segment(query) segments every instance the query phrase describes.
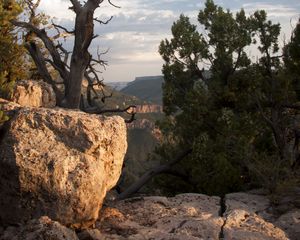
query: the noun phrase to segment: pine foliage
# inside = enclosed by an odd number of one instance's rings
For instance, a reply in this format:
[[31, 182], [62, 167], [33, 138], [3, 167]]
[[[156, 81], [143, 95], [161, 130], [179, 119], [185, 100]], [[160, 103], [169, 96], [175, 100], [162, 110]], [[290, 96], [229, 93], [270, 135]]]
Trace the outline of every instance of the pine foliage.
[[16, 19], [22, 11], [22, 8], [19, 2], [14, 0], [3, 0], [0, 4], [0, 62], [0, 97], [7, 97], [11, 92], [15, 81], [23, 77], [24, 75], [23, 63], [24, 61], [24, 49], [20, 42], [18, 38], [18, 32], [16, 28], [11, 24], [11, 20]]
[[[159, 124], [164, 136], [162, 145], [156, 150], [162, 159], [171, 159], [179, 149], [193, 148], [192, 154], [174, 167], [172, 177], [161, 177], [160, 183], [168, 193], [191, 191], [222, 195], [228, 192], [237, 191], [261, 186], [273, 191], [283, 182], [294, 176], [299, 156], [297, 135], [293, 135], [300, 108], [297, 108], [299, 79], [299, 23], [295, 30], [290, 43], [285, 47], [285, 61], [282, 61], [278, 40], [281, 26], [268, 21], [266, 11], [258, 11], [248, 17], [243, 9], [234, 14], [218, 6], [211, 0], [207, 0], [204, 9], [200, 11], [198, 17], [199, 27], [191, 23], [188, 17], [182, 15], [172, 26], [172, 38], [163, 40], [160, 45], [159, 51], [165, 62], [163, 66], [164, 81], [163, 88], [163, 101], [166, 118]], [[248, 47], [255, 48], [260, 52], [259, 59], [255, 62], [251, 61]]]

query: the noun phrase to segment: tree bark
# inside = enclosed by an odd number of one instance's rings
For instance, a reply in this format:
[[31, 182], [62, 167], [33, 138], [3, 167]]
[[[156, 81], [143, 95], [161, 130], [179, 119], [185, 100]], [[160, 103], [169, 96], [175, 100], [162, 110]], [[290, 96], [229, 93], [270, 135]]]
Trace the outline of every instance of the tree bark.
[[43, 55], [38, 47], [34, 42], [29, 42], [31, 43], [25, 44], [25, 48], [27, 49], [31, 56], [36, 66], [39, 73], [44, 80], [46, 82], [52, 86], [56, 96], [56, 101], [58, 105], [59, 105], [62, 100], [63, 96], [63, 94], [61, 90], [59, 90], [57, 86], [55, 81], [52, 78], [47, 68], [45, 59], [44, 59]]
[[75, 39], [72, 57], [71, 58], [70, 68], [69, 83], [66, 87], [65, 97], [63, 105], [67, 108], [79, 108], [81, 95], [81, 91], [82, 81], [84, 77], [84, 74], [91, 60], [91, 56], [88, 51], [88, 48], [90, 45], [94, 35], [94, 21], [93, 17], [95, 9], [97, 8], [102, 1], [98, 0], [90, 0], [82, 7], [72, 2], [74, 4], [76, 14], [75, 25]]
[[[73, 6], [72, 8], [76, 14], [74, 35], [75, 39], [73, 51], [70, 66], [70, 73], [66, 68], [65, 62], [61, 60], [61, 56], [54, 43], [47, 35], [45, 29], [39, 29], [31, 23], [15, 21], [12, 21], [13, 25], [25, 28], [35, 33], [38, 38], [41, 39], [51, 56], [53, 60], [47, 59], [60, 74], [64, 82], [65, 88], [64, 98], [61, 102], [60, 106], [73, 109], [78, 109], [80, 104], [81, 94], [81, 87], [85, 72], [91, 60], [91, 56], [88, 50], [94, 36], [94, 20], [93, 16], [95, 11], [104, 0], [88, 0], [83, 5], [77, 0], [70, 0]], [[44, 63], [45, 59], [40, 56], [41, 63], [38, 67], [41, 76], [45, 77], [45, 81], [49, 82], [50, 76]]]

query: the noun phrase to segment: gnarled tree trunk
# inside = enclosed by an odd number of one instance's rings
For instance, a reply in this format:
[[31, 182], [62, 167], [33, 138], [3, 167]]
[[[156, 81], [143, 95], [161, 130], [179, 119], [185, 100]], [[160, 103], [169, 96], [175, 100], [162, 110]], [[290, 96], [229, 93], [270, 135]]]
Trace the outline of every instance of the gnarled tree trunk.
[[50, 82], [59, 96], [59, 90], [56, 86], [57, 83], [53, 80], [47, 69], [46, 63], [50, 63], [54, 69], [58, 71], [63, 81], [65, 91], [58, 101], [58, 105], [66, 108], [70, 108], [74, 109], [79, 108], [81, 96], [81, 86], [87, 69], [90, 65], [92, 58], [91, 54], [87, 51], [94, 37], [94, 12], [104, 0], [88, 0], [83, 5], [77, 0], [69, 0], [72, 4], [71, 9], [76, 13], [75, 27], [74, 31], [69, 31], [59, 25], [55, 25], [56, 29], [60, 28], [66, 32], [74, 35], [75, 39], [70, 65], [69, 67], [66, 66], [66, 62], [61, 58], [61, 52], [58, 51], [62, 49], [62, 45], [56, 45], [53, 40], [49, 37], [44, 29], [40, 29], [32, 24], [31, 22], [12, 21], [15, 25], [26, 29], [32, 32], [41, 40], [48, 51], [51, 57], [50, 59], [46, 59], [41, 53], [40, 51], [33, 51], [33, 45], [36, 49], [38, 46], [33, 41], [28, 44], [28, 49], [36, 65], [41, 76], [49, 83]]

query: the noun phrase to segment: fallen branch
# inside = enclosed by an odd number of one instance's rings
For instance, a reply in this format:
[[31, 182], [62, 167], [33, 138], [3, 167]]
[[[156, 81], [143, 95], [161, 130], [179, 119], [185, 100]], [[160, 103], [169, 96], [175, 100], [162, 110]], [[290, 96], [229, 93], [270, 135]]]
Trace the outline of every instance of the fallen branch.
[[93, 114], [97, 114], [114, 113], [125, 113], [131, 116], [129, 117], [131, 118], [125, 120], [126, 123], [130, 123], [134, 121], [135, 119], [136, 111], [136, 107], [135, 105], [131, 105], [123, 109], [119, 108], [115, 109], [104, 109], [97, 107], [93, 107], [82, 110], [87, 113]]
[[143, 186], [151, 180], [154, 176], [170, 171], [171, 167], [172, 167], [186, 157], [192, 152], [192, 148], [184, 151], [179, 155], [172, 161], [165, 164], [156, 166], [149, 170], [145, 173], [143, 175], [139, 180], [134, 183], [127, 189], [125, 191], [118, 195], [117, 200], [121, 200], [125, 199], [129, 197], [140, 190]]

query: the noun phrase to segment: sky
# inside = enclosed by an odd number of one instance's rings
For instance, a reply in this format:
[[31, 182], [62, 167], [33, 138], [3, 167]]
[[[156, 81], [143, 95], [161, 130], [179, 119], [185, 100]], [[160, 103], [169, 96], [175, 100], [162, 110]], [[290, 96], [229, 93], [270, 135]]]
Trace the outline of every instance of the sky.
[[[132, 81], [139, 76], [146, 76], [161, 75], [163, 61], [158, 53], [158, 47], [161, 41], [166, 38], [171, 39], [171, 27], [173, 22], [177, 20], [180, 14], [182, 13], [190, 17], [191, 21], [196, 24], [196, 21], [199, 10], [204, 7], [205, 0], [113, 0], [111, 1], [122, 8], [115, 8], [105, 1], [95, 13], [95, 17], [106, 20], [113, 16], [113, 19], [106, 25], [95, 23], [95, 34], [100, 35], [93, 42], [90, 47], [90, 51], [95, 54], [98, 48], [101, 53], [109, 49], [108, 53], [102, 56], [103, 60], [107, 61], [108, 65], [102, 75], [105, 82], [128, 81]], [[234, 12], [242, 8], [249, 14], [253, 13], [259, 9], [263, 9], [267, 11], [269, 19], [276, 23], [280, 23], [282, 27], [282, 33], [280, 37], [281, 43], [285, 39], [289, 39], [291, 31], [300, 17], [300, 0], [292, 0], [283, 1], [275, 0], [255, 1], [241, 0], [215, 0], [215, 3]], [[71, 5], [69, 0], [41, 0], [40, 9], [50, 16], [55, 18], [54, 22], [66, 26], [69, 30], [73, 29], [75, 15], [72, 11], [68, 9]], [[72, 39], [70, 38], [65, 43], [68, 48], [72, 49]]]

